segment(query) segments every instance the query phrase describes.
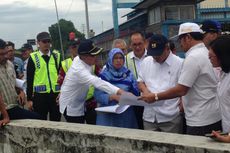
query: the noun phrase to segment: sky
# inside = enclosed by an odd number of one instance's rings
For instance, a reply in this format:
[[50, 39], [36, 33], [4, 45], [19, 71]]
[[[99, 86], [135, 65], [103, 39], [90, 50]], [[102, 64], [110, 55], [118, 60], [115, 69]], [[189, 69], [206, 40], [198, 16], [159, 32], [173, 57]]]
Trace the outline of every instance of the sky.
[[[11, 41], [16, 44], [16, 48], [20, 48], [27, 39], [35, 39], [38, 33], [44, 31], [48, 31], [48, 27], [49, 27], [53, 24], [57, 23], [57, 20], [54, 0], [0, 0], [0, 38], [7, 41]], [[98, 34], [109, 29], [113, 27], [112, 12], [112, 0], [88, 0], [89, 20], [90, 29], [94, 30], [96, 34]], [[86, 32], [85, 11], [85, 5], [84, 0], [56, 0], [58, 9], [59, 19], [63, 18], [63, 19], [72, 21], [74, 24], [76, 29], [81, 32]], [[124, 22], [127, 18], [120, 18], [124, 15], [131, 11], [131, 9], [119, 9], [118, 12], [119, 20], [119, 24]]]

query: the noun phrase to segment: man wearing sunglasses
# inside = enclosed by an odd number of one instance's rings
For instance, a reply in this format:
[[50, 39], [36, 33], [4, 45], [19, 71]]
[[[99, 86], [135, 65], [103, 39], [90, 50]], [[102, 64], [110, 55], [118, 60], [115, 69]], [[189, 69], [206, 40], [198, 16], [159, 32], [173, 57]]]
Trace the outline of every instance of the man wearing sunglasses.
[[58, 73], [60, 66], [60, 60], [61, 60], [59, 52], [55, 50], [51, 50], [51, 38], [48, 32], [42, 32], [37, 35], [38, 51], [33, 52], [30, 56], [28, 63], [27, 70], [27, 97], [29, 105], [29, 108], [33, 110], [41, 115], [43, 120], [47, 120], [47, 115], [49, 112], [49, 119], [52, 121], [60, 121], [61, 115], [59, 111], [59, 107], [56, 102], [56, 99], [59, 93], [60, 88], [57, 82], [58, 78]]

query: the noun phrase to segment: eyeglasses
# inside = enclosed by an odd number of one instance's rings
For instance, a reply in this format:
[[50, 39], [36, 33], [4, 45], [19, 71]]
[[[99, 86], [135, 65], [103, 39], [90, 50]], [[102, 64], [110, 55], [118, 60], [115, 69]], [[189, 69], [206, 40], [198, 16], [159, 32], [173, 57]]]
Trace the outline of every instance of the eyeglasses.
[[183, 34], [179, 36], [178, 41], [180, 41], [187, 36], [189, 36], [189, 34]]
[[145, 43], [139, 42], [141, 43], [133, 43], [132, 46], [135, 47], [143, 45]]
[[48, 40], [41, 40], [42, 43], [47, 44], [45, 43], [50, 43], [52, 41]]

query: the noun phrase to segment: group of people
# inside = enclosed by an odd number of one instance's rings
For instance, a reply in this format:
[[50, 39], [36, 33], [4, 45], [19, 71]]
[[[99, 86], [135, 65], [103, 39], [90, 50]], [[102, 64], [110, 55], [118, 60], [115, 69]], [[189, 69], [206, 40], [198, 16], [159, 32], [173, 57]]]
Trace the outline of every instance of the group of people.
[[[230, 79], [229, 75], [230, 67], [230, 36], [221, 36], [221, 24], [213, 20], [208, 20], [203, 22], [201, 27], [195, 23], [182, 23], [179, 28], [178, 38], [181, 48], [185, 53], [185, 60], [175, 55], [175, 46], [164, 36], [160, 34], [152, 34], [147, 37], [141, 32], [135, 32], [130, 35], [130, 53], [125, 41], [121, 39], [115, 40], [109, 53], [107, 62], [103, 68], [98, 67], [98, 57], [103, 49], [95, 46], [90, 39], [83, 40], [79, 43], [74, 40], [70, 40], [68, 49], [71, 54], [70, 58], [61, 61], [60, 53], [56, 50], [51, 50], [51, 38], [48, 32], [42, 32], [37, 35], [38, 50], [31, 52], [32, 47], [28, 44], [23, 45], [23, 58], [26, 65], [21, 69], [25, 70], [24, 74], [19, 71], [15, 66], [14, 62], [8, 55], [9, 50], [15, 47], [7, 47], [7, 43], [1, 39], [0, 44], [0, 66], [1, 70], [0, 97], [1, 125], [8, 123], [10, 119], [21, 119], [26, 118], [47, 120], [48, 112], [50, 121], [60, 121], [62, 113], [67, 122], [78, 123], [86, 123], [99, 125], [139, 129], [177, 133], [184, 133], [192, 135], [204, 135], [211, 132], [218, 139], [225, 142], [230, 142], [230, 136], [221, 136], [219, 131], [230, 132], [230, 115], [228, 111], [230, 107], [230, 90], [229, 85]], [[140, 100], [145, 101], [149, 105], [141, 106], [131, 106], [124, 112], [120, 114], [100, 112], [94, 112], [96, 107], [112, 106], [118, 104], [121, 95], [127, 92], [134, 95]], [[17, 77], [27, 81], [27, 87], [26, 94], [27, 100], [20, 89], [15, 90], [15, 83], [16, 73], [18, 73]], [[18, 105], [23, 105], [27, 101], [29, 110], [23, 109]]]

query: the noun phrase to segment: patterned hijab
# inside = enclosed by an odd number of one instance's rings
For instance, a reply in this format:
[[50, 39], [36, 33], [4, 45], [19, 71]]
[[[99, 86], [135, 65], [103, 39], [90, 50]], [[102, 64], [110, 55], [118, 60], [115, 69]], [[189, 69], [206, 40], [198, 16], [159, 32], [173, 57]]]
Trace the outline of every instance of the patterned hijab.
[[113, 48], [109, 53], [109, 57], [107, 62], [106, 67], [101, 73], [99, 76], [104, 80], [109, 82], [113, 84], [122, 84], [126, 85], [130, 87], [130, 89], [129, 91], [136, 95], [140, 94], [139, 93], [138, 86], [137, 88], [137, 83], [133, 75], [129, 69], [128, 69], [123, 65], [121, 68], [117, 69], [113, 66], [113, 59], [116, 54], [120, 54], [122, 55], [124, 60], [125, 60], [125, 57], [123, 51], [118, 48]]
[[130, 73], [128, 69], [123, 65], [120, 69], [115, 69], [115, 67], [113, 65], [113, 60], [115, 55], [117, 54], [121, 54], [123, 58], [124, 61], [125, 59], [125, 58], [124, 54], [122, 50], [118, 48], [116, 48], [112, 49], [109, 53], [109, 57], [107, 62], [105, 71], [109, 71], [115, 80], [122, 80], [127, 77], [128, 74], [126, 73]]

